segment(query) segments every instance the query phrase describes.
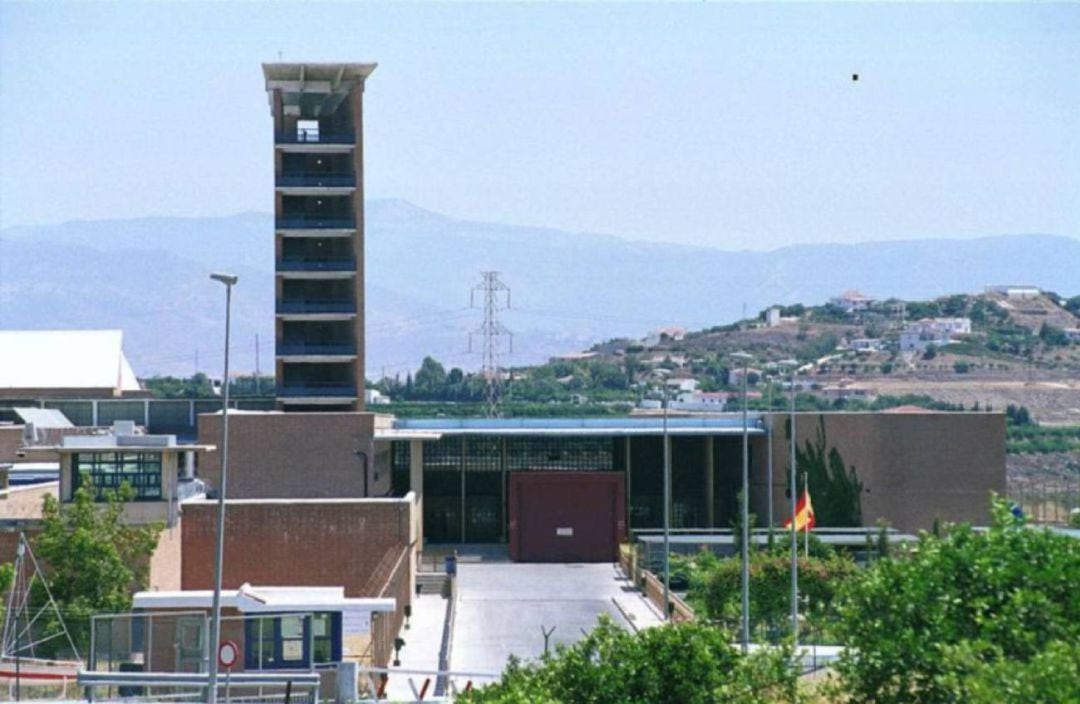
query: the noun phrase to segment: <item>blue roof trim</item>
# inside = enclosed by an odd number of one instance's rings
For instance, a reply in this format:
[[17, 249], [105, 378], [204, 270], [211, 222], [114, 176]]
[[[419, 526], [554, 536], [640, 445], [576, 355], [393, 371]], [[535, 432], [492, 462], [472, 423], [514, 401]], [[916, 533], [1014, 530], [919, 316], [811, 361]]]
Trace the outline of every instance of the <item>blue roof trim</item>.
[[[470, 431], [541, 430], [593, 430], [602, 431], [651, 430], [662, 431], [664, 422], [661, 417], [628, 417], [622, 418], [429, 418], [396, 419], [393, 427], [398, 430], [447, 430]], [[669, 429], [706, 429], [729, 430], [742, 428], [742, 418], [740, 414], [731, 417], [669, 417], [667, 424]], [[762, 414], [752, 413], [748, 415], [748, 426], [752, 429], [762, 429]]]

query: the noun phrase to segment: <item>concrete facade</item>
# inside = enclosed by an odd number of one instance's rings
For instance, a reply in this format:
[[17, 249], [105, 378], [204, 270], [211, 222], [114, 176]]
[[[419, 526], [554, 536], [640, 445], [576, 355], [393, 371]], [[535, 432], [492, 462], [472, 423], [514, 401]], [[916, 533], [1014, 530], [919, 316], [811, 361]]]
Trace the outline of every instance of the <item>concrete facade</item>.
[[277, 408], [293, 410], [364, 410], [364, 362], [365, 358], [363, 103], [364, 84], [376, 65], [353, 63], [267, 63], [263, 69], [273, 121], [275, 178], [276, 328]]
[[[997, 413], [800, 413], [796, 414], [796, 444], [801, 448], [823, 428], [828, 448], [836, 448], [847, 467], [854, 466], [863, 487], [861, 503], [863, 524], [871, 526], [880, 518], [903, 532], [930, 528], [935, 519], [954, 522], [967, 521], [982, 526], [988, 522], [991, 491], [1004, 495], [1006, 487], [1004, 414]], [[766, 421], [771, 425], [774, 463], [772, 496], [775, 516], [785, 517], [791, 509], [786, 495], [790, 450], [786, 414], [771, 414]], [[761, 517], [767, 508], [768, 487], [759, 474], [754, 483], [755, 510]]]

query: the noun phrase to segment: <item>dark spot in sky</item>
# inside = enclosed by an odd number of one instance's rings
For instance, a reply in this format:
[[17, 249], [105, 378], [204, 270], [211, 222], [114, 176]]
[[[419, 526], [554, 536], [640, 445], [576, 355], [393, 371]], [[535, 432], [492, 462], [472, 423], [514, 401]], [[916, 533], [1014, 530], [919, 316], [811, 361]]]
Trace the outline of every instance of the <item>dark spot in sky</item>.
[[857, 73], [853, 73], [852, 76], [852, 80], [853, 82], [857, 82], [859, 79], [859, 74]]

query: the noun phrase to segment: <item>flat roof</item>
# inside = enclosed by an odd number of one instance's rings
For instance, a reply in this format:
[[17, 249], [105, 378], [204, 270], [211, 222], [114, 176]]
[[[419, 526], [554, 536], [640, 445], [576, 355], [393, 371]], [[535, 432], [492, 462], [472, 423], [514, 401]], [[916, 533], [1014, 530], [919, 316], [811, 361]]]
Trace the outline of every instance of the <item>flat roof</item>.
[[[221, 590], [221, 606], [235, 608], [241, 612], [320, 611], [333, 611], [354, 610], [382, 612], [391, 612], [395, 610], [396, 600], [392, 598], [350, 598], [345, 596], [343, 587], [254, 587], [245, 583], [239, 589]], [[212, 608], [213, 590], [178, 590], [174, 591], [140, 591], [133, 596], [133, 608], [150, 609]]]
[[[617, 436], [656, 435], [664, 432], [664, 419], [660, 416], [648, 417], [594, 418], [465, 418], [399, 419], [394, 422], [394, 431], [433, 431], [446, 435], [486, 435], [519, 436], [553, 435], [564, 436]], [[739, 435], [743, 433], [742, 414], [724, 415], [685, 417], [668, 417], [666, 425], [669, 434], [681, 436], [692, 435]], [[752, 412], [748, 415], [747, 434], [764, 435], [766, 431], [762, 424], [762, 414]]]

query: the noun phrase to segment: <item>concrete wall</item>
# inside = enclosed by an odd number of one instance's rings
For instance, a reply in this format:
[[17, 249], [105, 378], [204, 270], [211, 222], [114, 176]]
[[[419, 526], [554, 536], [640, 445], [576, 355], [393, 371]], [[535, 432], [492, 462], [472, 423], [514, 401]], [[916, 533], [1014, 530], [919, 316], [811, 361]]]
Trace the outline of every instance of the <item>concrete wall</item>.
[[0, 463], [10, 463], [16, 461], [16, 454], [22, 445], [23, 425], [0, 425]]
[[[862, 515], [864, 525], [872, 525], [880, 518], [904, 532], [930, 528], [935, 518], [984, 524], [988, 523], [990, 492], [1006, 492], [1005, 419], [1001, 413], [885, 413], [800, 413], [796, 415], [796, 443], [801, 449], [807, 441], [814, 440], [823, 422], [828, 448], [836, 447], [848, 467], [853, 465], [863, 486]], [[786, 413], [769, 416], [775, 430], [772, 437], [774, 457], [773, 496], [777, 524], [791, 511], [785, 494], [790, 452]], [[755, 509], [762, 518], [767, 490], [762, 472], [754, 476]]]
[[[230, 413], [228, 498], [296, 498], [365, 497], [364, 460], [358, 452], [366, 453], [368, 459], [367, 496], [382, 496], [390, 492], [390, 472], [375, 472], [374, 435], [375, 415], [367, 413]], [[221, 416], [206, 414], [198, 417], [199, 443], [218, 446], [217, 453], [204, 453], [199, 457], [198, 476], [215, 487], [219, 486], [221, 437]]]
[[[378, 597], [398, 565], [403, 554], [414, 550], [414, 502], [411, 494], [402, 499], [334, 500], [231, 500], [226, 503], [225, 555], [224, 588], [237, 588], [245, 582], [262, 586], [342, 586], [349, 597]], [[217, 503], [213, 501], [194, 501], [183, 504], [182, 533], [182, 589], [212, 589], [217, 513]]]
[[182, 586], [182, 532], [180, 524], [162, 531], [159, 537], [158, 545], [150, 559], [148, 586], [148, 590], [157, 591], [179, 590]]

